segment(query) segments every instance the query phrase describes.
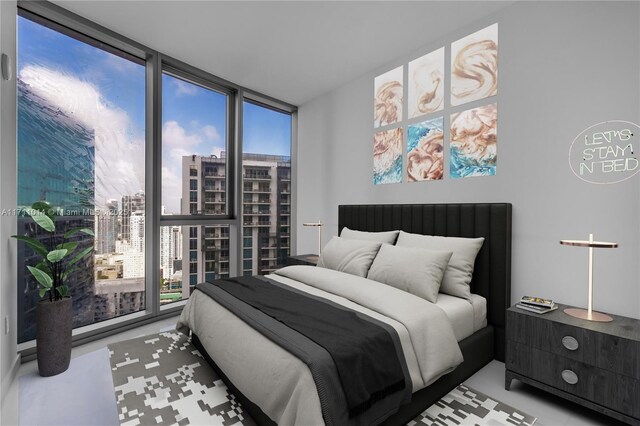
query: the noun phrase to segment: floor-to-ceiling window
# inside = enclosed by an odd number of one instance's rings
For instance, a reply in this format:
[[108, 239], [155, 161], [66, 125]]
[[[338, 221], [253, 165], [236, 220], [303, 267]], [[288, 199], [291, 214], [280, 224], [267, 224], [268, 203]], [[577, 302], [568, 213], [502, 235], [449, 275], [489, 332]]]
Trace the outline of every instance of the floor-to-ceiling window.
[[228, 215], [228, 187], [227, 156], [229, 144], [228, 115], [230, 101], [229, 94], [210, 82], [194, 82], [186, 73], [164, 72], [162, 78], [162, 215], [166, 220], [178, 215], [182, 224], [161, 226], [160, 252], [162, 281], [161, 305], [188, 298], [197, 283], [229, 276], [229, 226], [225, 224], [204, 226], [199, 223], [211, 217], [223, 217]]
[[[197, 283], [247, 273], [268, 273], [283, 263], [289, 249], [290, 233], [292, 115], [296, 107], [242, 88], [105, 29], [46, 2], [25, 2], [18, 7], [18, 141], [18, 234], [44, 239], [44, 234], [24, 211], [36, 201], [48, 201], [55, 210], [56, 238], [72, 227], [92, 228], [95, 235], [75, 234], [72, 239], [78, 253], [87, 250], [67, 280], [74, 307], [74, 339], [91, 339], [138, 321], [175, 313], [192, 292]], [[18, 308], [20, 349], [32, 354], [35, 334], [35, 308], [39, 299], [37, 284], [25, 267], [37, 264], [37, 256], [30, 248], [18, 242]], [[244, 161], [240, 148], [244, 141]]]
[[[70, 228], [85, 227], [95, 230], [95, 237], [82, 233], [77, 234], [71, 239], [78, 244], [74, 251], [78, 253], [91, 246], [95, 248], [83, 257], [78, 267], [66, 280], [73, 300], [73, 325], [78, 327], [145, 309], [145, 193], [145, 62], [115, 49], [102, 49], [97, 42], [69, 31], [60, 32], [55, 26], [18, 16], [18, 62], [17, 66], [18, 110], [17, 140], [18, 146], [18, 208], [23, 209], [40, 200], [48, 201], [56, 212], [56, 241]], [[39, 298], [36, 282], [23, 265], [35, 262], [35, 252], [22, 243], [18, 244], [18, 327], [19, 343], [35, 338], [35, 307]], [[18, 233], [41, 239], [49, 238], [27, 215], [20, 213], [18, 217]]]
[[242, 267], [243, 275], [267, 274], [283, 266], [290, 251], [291, 189], [291, 114], [253, 102], [243, 101], [243, 151], [242, 158], [243, 198], [243, 234]]

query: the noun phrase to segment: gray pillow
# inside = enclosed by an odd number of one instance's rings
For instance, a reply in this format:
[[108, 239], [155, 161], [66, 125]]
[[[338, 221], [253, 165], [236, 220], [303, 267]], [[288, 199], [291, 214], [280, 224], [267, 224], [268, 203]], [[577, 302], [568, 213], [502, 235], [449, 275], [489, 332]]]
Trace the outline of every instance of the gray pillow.
[[326, 245], [323, 249], [318, 261], [317, 266], [335, 270], [363, 277], [366, 277], [370, 267], [381, 245], [379, 242], [375, 242], [345, 239], [335, 236]]
[[440, 290], [440, 292], [459, 297], [471, 300], [470, 284], [472, 277], [476, 257], [484, 242], [484, 238], [469, 238], [447, 237], [412, 234], [401, 231], [398, 238], [396, 245], [403, 247], [416, 247], [434, 250], [450, 251], [453, 253], [444, 274]]
[[344, 227], [341, 232], [340, 237], [342, 238], [359, 240], [372, 241], [389, 244], [394, 244], [397, 238], [399, 231], [397, 230], [393, 231], [377, 232], [368, 232], [362, 231], [352, 230], [346, 227]]
[[367, 278], [384, 283], [415, 295], [434, 303], [436, 303], [441, 282], [452, 252], [430, 250], [421, 248], [401, 247], [383, 244], [370, 268]]

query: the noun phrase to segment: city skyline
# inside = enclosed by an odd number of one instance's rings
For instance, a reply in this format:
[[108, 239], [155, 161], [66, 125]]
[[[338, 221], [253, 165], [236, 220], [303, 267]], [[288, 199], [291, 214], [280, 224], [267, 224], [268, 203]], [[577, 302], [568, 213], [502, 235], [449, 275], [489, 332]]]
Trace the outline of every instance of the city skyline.
[[[134, 193], [145, 187], [145, 68], [143, 62], [135, 58], [126, 59], [80, 41], [23, 17], [18, 17], [18, 79], [65, 114], [76, 119], [95, 133], [95, 209], [105, 208], [108, 200]], [[162, 200], [169, 213], [177, 214], [180, 210], [180, 166], [182, 155], [217, 155], [226, 149], [226, 95], [225, 95], [163, 73], [163, 128]], [[244, 102], [244, 151], [265, 154], [290, 155], [291, 116]]]
[[[35, 201], [48, 201], [56, 210], [59, 239], [67, 228], [80, 227], [95, 229], [95, 237], [79, 233], [72, 238], [82, 247], [94, 247], [82, 260], [82, 266], [68, 276], [69, 292], [73, 299], [74, 328], [146, 309], [146, 232], [152, 232], [145, 217], [145, 68], [142, 62], [101, 50], [99, 46], [77, 40], [23, 17], [18, 17], [18, 208], [29, 207]], [[222, 157], [226, 148], [227, 95], [164, 74], [163, 158], [161, 179], [164, 187], [172, 171], [178, 177], [175, 188], [162, 192], [163, 214], [180, 213], [181, 198], [191, 196], [192, 188], [183, 186], [183, 178], [191, 183], [190, 170], [182, 170], [182, 160], [202, 155]], [[289, 226], [291, 115], [244, 102], [244, 158], [280, 155], [273, 167], [288, 169], [285, 176], [275, 172], [272, 188], [273, 218], [265, 220], [272, 226], [283, 226], [282, 230], [270, 229], [268, 237], [258, 230], [266, 231], [264, 218], [252, 224], [255, 240], [255, 266], [260, 272], [272, 270], [288, 251]], [[183, 252], [193, 244], [192, 229], [203, 229], [202, 238], [210, 238], [211, 227], [185, 225], [160, 228], [160, 303], [170, 303], [183, 293]], [[35, 336], [35, 307], [39, 299], [36, 281], [21, 267], [18, 278], [19, 342], [30, 340]], [[193, 284], [192, 270], [207, 272], [198, 279], [214, 279], [229, 272], [228, 240], [221, 247], [227, 254], [216, 254], [217, 275], [210, 275], [211, 254], [205, 245], [195, 265], [190, 248], [184, 267], [187, 296]], [[30, 217], [20, 216], [18, 220], [19, 233], [42, 238]], [[19, 241], [19, 265], [36, 264], [35, 253]], [[217, 179], [218, 211], [226, 198], [226, 170]], [[206, 185], [199, 189], [204, 200], [212, 194]], [[262, 211], [253, 210], [253, 214], [265, 215]], [[228, 228], [222, 239], [229, 239]], [[163, 202], [168, 194], [170, 203]]]

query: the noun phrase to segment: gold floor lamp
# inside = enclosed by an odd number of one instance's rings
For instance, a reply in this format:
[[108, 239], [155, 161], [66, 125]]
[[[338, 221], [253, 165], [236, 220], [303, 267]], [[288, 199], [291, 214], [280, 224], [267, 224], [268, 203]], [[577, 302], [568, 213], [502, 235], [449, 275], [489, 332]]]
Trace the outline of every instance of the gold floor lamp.
[[564, 310], [565, 313], [571, 316], [591, 321], [602, 322], [609, 322], [613, 320], [611, 316], [603, 313], [593, 311], [592, 307], [593, 303], [593, 248], [614, 248], [618, 247], [618, 244], [613, 242], [599, 242], [593, 240], [593, 234], [589, 234], [589, 241], [579, 240], [560, 240], [560, 244], [563, 245], [581, 247], [587, 247], [589, 252], [588, 256], [589, 260], [588, 265], [588, 309], [568, 308]]

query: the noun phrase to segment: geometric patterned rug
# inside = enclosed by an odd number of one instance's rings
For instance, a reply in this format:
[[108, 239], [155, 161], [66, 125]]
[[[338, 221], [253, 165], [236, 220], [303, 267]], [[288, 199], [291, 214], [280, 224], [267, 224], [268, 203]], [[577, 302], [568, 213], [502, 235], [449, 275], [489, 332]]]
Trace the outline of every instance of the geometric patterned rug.
[[409, 423], [408, 426], [421, 425], [439, 426], [460, 425], [532, 425], [536, 422], [536, 418], [527, 414], [508, 405], [495, 400], [480, 392], [461, 384], [430, 407]]
[[[256, 425], [223, 382], [191, 343], [190, 338], [175, 330], [108, 345], [110, 361], [119, 417], [121, 426], [150, 425]], [[460, 385], [409, 423], [410, 426], [419, 425], [447, 426], [454, 425], [529, 425], [535, 424], [536, 418], [493, 399], [464, 385]]]

